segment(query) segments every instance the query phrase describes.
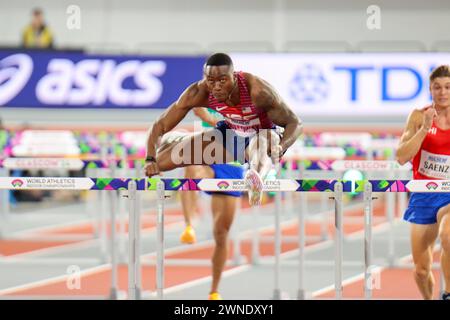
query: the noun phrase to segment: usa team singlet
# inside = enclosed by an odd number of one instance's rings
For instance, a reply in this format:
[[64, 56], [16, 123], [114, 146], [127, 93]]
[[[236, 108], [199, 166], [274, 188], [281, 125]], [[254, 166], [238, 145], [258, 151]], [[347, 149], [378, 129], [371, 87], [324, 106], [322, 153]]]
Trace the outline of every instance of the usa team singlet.
[[207, 107], [214, 110], [222, 115], [224, 119], [218, 122], [215, 128], [222, 134], [222, 142], [223, 146], [232, 156], [232, 161], [236, 161], [242, 164], [246, 163], [245, 150], [249, 144], [250, 138], [254, 136], [259, 130], [266, 129], [274, 129], [281, 139], [282, 134], [276, 130], [276, 126], [270, 119], [265, 111], [255, 106], [251, 99], [245, 80], [243, 72], [235, 72], [240, 96], [240, 103], [235, 106], [229, 106], [222, 102], [217, 101], [210, 93]]
[[236, 134], [242, 137], [248, 137], [254, 135], [258, 130], [265, 129], [270, 129], [274, 128], [274, 124], [268, 117], [266, 112], [255, 106], [252, 101], [244, 77], [243, 72], [235, 72], [240, 96], [240, 103], [235, 106], [229, 106], [222, 102], [217, 101], [212, 94], [209, 95], [208, 108], [212, 109], [221, 114], [224, 118], [224, 122], [228, 128], [234, 130]]

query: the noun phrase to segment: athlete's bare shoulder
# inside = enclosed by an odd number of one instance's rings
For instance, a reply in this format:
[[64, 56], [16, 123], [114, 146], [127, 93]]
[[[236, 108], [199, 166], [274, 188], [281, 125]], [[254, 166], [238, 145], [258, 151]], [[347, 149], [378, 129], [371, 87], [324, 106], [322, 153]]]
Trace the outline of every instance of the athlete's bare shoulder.
[[253, 74], [245, 72], [242, 72], [244, 78], [246, 82], [248, 88], [250, 92], [260, 90], [267, 86], [271, 85], [266, 81], [259, 77]]
[[420, 108], [416, 108], [411, 111], [409, 116], [408, 119], [408, 123], [417, 127], [418, 127], [422, 124], [424, 112], [430, 107], [428, 106], [426, 107]]
[[413, 137], [415, 133], [419, 130], [422, 125], [425, 111], [428, 107], [424, 107], [426, 108], [416, 108], [411, 111], [408, 117], [405, 128], [400, 140], [402, 142], [408, 141], [411, 137]]
[[268, 107], [272, 107], [274, 104], [278, 104], [282, 103], [281, 97], [277, 94], [276, 90], [272, 87], [270, 83], [259, 77], [250, 73], [243, 73], [245, 79], [248, 87], [249, 93], [252, 99], [256, 106], [264, 108]]
[[177, 103], [184, 106], [191, 108], [196, 107], [202, 107], [207, 105], [209, 93], [206, 86], [205, 82], [201, 79], [200, 81], [193, 83], [188, 87], [186, 89], [179, 98]]

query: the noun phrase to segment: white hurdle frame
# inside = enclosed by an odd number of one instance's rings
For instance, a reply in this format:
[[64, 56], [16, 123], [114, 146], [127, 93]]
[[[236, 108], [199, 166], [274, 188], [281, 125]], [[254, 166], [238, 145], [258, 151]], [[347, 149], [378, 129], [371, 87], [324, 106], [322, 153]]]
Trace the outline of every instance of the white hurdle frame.
[[[129, 289], [129, 299], [140, 299], [140, 288], [141, 284], [140, 271], [140, 218], [136, 182], [132, 178], [128, 183], [128, 192], [130, 215], [129, 249]], [[343, 283], [343, 204], [342, 197], [344, 192], [352, 192], [343, 188], [343, 182], [335, 180], [333, 191], [329, 190], [316, 192], [333, 192], [333, 197], [335, 201], [335, 264], [334, 268], [335, 274], [335, 293], [337, 299], [342, 299]], [[364, 245], [364, 294], [366, 299], [370, 299], [372, 289], [370, 285], [373, 249], [372, 244], [372, 221], [373, 217], [372, 210], [372, 181], [364, 180]], [[164, 299], [164, 222], [165, 184], [164, 179], [159, 179], [156, 183], [158, 199], [157, 224], [156, 289], [157, 299]], [[275, 280], [274, 299], [282, 299], [281, 290], [279, 282], [281, 241], [281, 229], [279, 228], [281, 203], [281, 191], [287, 191], [308, 192], [308, 190], [298, 191], [298, 182], [286, 179], [278, 179], [280, 188], [274, 190], [278, 194], [276, 218], [275, 217], [276, 229], [275, 252]], [[450, 180], [411, 180], [399, 191], [385, 191], [389, 193], [410, 191], [417, 192], [450, 192]], [[12, 186], [13, 178], [0, 178], [0, 189], [32, 189], [53, 190], [59, 188], [53, 185], [40, 187], [18, 187]], [[117, 272], [113, 268], [117, 268], [115, 250], [111, 250], [112, 274], [112, 282], [110, 298], [114, 299], [118, 298], [117, 285]], [[75, 181], [75, 185], [68, 189], [72, 190], [92, 190], [93, 181], [89, 178], [67, 178]], [[207, 191], [218, 191], [217, 184], [226, 180], [218, 179], [202, 179], [201, 189]], [[110, 203], [112, 207], [110, 248], [114, 249], [116, 241], [115, 222], [115, 204], [112, 200]], [[225, 179], [232, 184], [240, 179]], [[228, 191], [241, 191], [232, 186]], [[30, 179], [25, 176], [18, 179]], [[40, 179], [50, 179], [45, 176]], [[431, 183], [434, 189], [429, 188]], [[148, 190], [147, 185], [143, 190]], [[113, 192], [109, 195], [113, 198]]]
[[[335, 184], [334, 196], [335, 204], [335, 225], [336, 229], [335, 238], [336, 245], [335, 252], [335, 284], [336, 298], [342, 299], [343, 278], [342, 274], [343, 256], [343, 242], [344, 236], [342, 219], [343, 217], [343, 186], [340, 181]], [[157, 299], [163, 299], [164, 295], [164, 229], [164, 212], [165, 191], [163, 182], [159, 181], [157, 185], [158, 201], [157, 234], [158, 243], [157, 244], [157, 262], [156, 266], [157, 288]], [[278, 300], [282, 298], [282, 292], [280, 286], [280, 275], [281, 233], [280, 223], [281, 203], [281, 189], [280, 192], [276, 192], [275, 236], [274, 281], [273, 299]], [[367, 248], [365, 251], [370, 257], [372, 248], [370, 243], [366, 243]], [[304, 288], [299, 288], [299, 296], [305, 293]], [[130, 237], [130, 243], [135, 243], [135, 240]], [[365, 270], [370, 270], [370, 265], [366, 265]], [[300, 267], [298, 272], [302, 272], [301, 278], [303, 278], [303, 272]], [[366, 259], [366, 263], [370, 263], [370, 259]], [[136, 283], [134, 280], [129, 283]], [[128, 290], [133, 290], [136, 288], [131, 288]], [[134, 270], [133, 267], [128, 270]], [[217, 180], [215, 179], [206, 179], [209, 180]]]
[[334, 237], [335, 245], [335, 269], [334, 267], [335, 275], [335, 290], [337, 299], [342, 299], [343, 287], [343, 267], [342, 269], [343, 261], [343, 243], [344, 239], [343, 220], [343, 186], [341, 182], [337, 182], [334, 187], [335, 215], [335, 239]]

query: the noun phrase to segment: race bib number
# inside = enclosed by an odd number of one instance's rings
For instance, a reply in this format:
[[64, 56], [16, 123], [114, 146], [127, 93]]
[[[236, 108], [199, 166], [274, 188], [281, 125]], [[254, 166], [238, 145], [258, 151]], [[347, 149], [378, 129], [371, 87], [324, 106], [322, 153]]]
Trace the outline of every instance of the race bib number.
[[250, 137], [254, 135], [260, 128], [261, 130], [261, 124], [259, 119], [255, 117], [255, 119], [248, 120], [244, 120], [228, 119], [228, 123], [230, 128], [236, 131], [234, 133], [242, 137]]
[[427, 176], [431, 178], [450, 180], [450, 155], [445, 155], [435, 154], [422, 150], [420, 159], [419, 172], [423, 175]]

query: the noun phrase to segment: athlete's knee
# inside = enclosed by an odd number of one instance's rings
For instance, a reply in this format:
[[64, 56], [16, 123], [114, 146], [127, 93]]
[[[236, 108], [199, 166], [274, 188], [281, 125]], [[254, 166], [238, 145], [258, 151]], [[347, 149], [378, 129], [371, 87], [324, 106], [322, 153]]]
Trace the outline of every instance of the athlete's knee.
[[229, 227], [225, 226], [217, 226], [214, 230], [214, 238], [217, 246], [226, 246], [227, 241], [229, 232]]
[[185, 177], [189, 179], [193, 179], [210, 178], [206, 176], [207, 174], [205, 167], [201, 166], [188, 166], [186, 167], [185, 168]]
[[191, 166], [187, 166], [184, 168], [185, 172], [185, 178], [194, 179], [195, 179], [195, 172], [194, 168], [196, 167]]
[[249, 142], [248, 149], [249, 150], [253, 153], [254, 152], [258, 149], [258, 136], [255, 136], [251, 138]]
[[450, 230], [449, 226], [447, 226], [442, 228], [441, 228], [439, 232], [439, 237], [442, 249], [443, 250], [447, 253], [449, 253], [450, 255]]
[[450, 253], [450, 214], [448, 206], [442, 208], [438, 211], [439, 233], [439, 237], [442, 249], [446, 252]]
[[175, 168], [176, 166], [168, 159], [167, 158], [165, 154], [161, 154], [163, 155], [158, 155], [156, 158], [156, 163], [158, 167], [158, 169], [162, 172], [171, 170]]
[[428, 265], [416, 264], [414, 269], [414, 273], [417, 278], [421, 280], [425, 280], [426, 279], [430, 276], [431, 272], [431, 265]]
[[[442, 222], [446, 219], [446, 216], [449, 217], [450, 215], [450, 207], [448, 206], [444, 206], [439, 209], [437, 215], [438, 220]], [[448, 217], [447, 219], [448, 221]]]

